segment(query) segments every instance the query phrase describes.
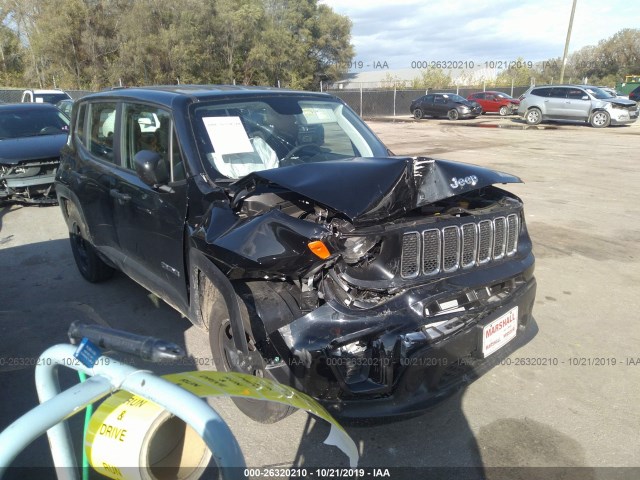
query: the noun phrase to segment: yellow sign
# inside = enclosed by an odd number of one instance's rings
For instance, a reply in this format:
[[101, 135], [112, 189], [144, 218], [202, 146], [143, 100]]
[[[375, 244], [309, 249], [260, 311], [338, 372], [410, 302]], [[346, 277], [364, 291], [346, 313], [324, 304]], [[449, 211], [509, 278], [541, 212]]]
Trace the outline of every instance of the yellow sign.
[[[100, 473], [110, 478], [131, 480], [152, 479], [153, 468], [168, 467], [178, 468], [182, 479], [200, 478], [212, 455], [203, 440], [183, 422], [153, 402], [125, 391], [120, 391], [105, 400], [91, 418], [85, 441], [85, 449], [91, 465]], [[209, 371], [194, 371], [162, 376], [167, 380], [200, 397], [217, 396], [241, 397], [281, 403], [302, 409], [331, 423], [331, 430], [324, 444], [338, 446], [349, 458], [351, 467], [357, 466], [358, 454], [356, 445], [339, 423], [313, 398], [288, 386], [276, 383], [270, 380], [244, 374]]]

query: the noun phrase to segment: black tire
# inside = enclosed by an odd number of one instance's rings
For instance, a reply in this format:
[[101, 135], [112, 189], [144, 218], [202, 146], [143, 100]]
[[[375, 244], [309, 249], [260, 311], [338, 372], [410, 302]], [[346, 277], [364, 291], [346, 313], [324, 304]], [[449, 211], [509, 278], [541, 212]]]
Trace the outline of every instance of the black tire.
[[604, 128], [610, 126], [610, 115], [605, 111], [597, 111], [592, 114], [590, 121], [591, 126], [595, 128]]
[[454, 121], [459, 119], [459, 112], [456, 110], [458, 109], [452, 109], [447, 112], [447, 118], [450, 120]]
[[424, 114], [423, 115], [423, 111], [419, 108], [416, 108], [413, 113], [415, 119], [422, 119]]
[[525, 120], [528, 125], [538, 125], [542, 120], [542, 116], [541, 112], [538, 108], [534, 107], [533, 107], [526, 112], [525, 116]]
[[112, 277], [114, 273], [114, 269], [103, 261], [98, 255], [93, 245], [87, 240], [87, 236], [82, 230], [78, 220], [71, 217], [69, 222], [71, 230], [69, 234], [72, 252], [78, 269], [83, 277], [88, 281], [92, 283], [98, 283], [107, 280]]
[[499, 110], [499, 114], [500, 116], [504, 116], [508, 115], [509, 111], [509, 109], [508, 107], [503, 105], [504, 106], [501, 106]]
[[[238, 369], [234, 369], [230, 360], [230, 352], [236, 352], [229, 316], [229, 311], [221, 294], [217, 291], [215, 297], [211, 303], [209, 322], [209, 337], [212, 354], [217, 370], [225, 372], [237, 371], [241, 373], [248, 373]], [[257, 422], [267, 424], [275, 423], [294, 413], [296, 409], [290, 406], [274, 402], [233, 397], [232, 400], [243, 413]], [[249, 315], [246, 305], [238, 295], [240, 310], [249, 352], [258, 353], [251, 327]], [[261, 365], [255, 368], [252, 374], [257, 376], [275, 380], [269, 373], [265, 366], [264, 360], [260, 357]]]

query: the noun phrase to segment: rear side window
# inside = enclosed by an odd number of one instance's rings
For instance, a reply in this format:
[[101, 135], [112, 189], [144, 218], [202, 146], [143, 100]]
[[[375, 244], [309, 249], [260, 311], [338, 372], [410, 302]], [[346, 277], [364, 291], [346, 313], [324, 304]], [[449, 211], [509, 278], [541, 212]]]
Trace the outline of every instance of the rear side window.
[[77, 142], [81, 144], [86, 146], [85, 139], [85, 120], [87, 105], [84, 103], [79, 106], [77, 111], [75, 125], [75, 129], [73, 134]]
[[551, 95], [551, 88], [536, 88], [531, 91], [531, 94], [534, 95], [542, 97], [550, 97]]
[[89, 103], [87, 107], [88, 111], [85, 117], [85, 125], [82, 133], [83, 145], [90, 151], [92, 155], [102, 160], [114, 163], [114, 135], [115, 129], [116, 107], [115, 103], [110, 102], [108, 103]]

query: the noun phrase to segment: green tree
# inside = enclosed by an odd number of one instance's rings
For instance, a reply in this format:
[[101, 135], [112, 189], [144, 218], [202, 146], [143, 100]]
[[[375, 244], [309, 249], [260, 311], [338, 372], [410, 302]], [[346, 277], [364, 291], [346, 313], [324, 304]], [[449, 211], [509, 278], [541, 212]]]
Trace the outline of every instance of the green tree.
[[18, 35], [14, 31], [1, 24], [0, 29], [0, 82], [5, 86], [22, 86], [22, 74], [24, 67], [23, 51]]
[[295, 88], [314, 88], [322, 80], [333, 80], [343, 73], [354, 54], [350, 41], [351, 22], [315, 0], [155, 0], [0, 0], [0, 14], [12, 31], [0, 31], [0, 62], [5, 53], [5, 67], [9, 66], [8, 59], [20, 59], [20, 63], [13, 63], [30, 85], [97, 89], [112, 85], [195, 83], [233, 83], [277, 85]]
[[526, 63], [522, 57], [520, 57], [512, 64], [514, 65], [502, 71], [497, 75], [496, 82], [496, 86], [509, 86], [514, 85], [523, 86], [531, 84], [531, 80], [536, 78], [536, 71], [532, 68], [528, 67]]

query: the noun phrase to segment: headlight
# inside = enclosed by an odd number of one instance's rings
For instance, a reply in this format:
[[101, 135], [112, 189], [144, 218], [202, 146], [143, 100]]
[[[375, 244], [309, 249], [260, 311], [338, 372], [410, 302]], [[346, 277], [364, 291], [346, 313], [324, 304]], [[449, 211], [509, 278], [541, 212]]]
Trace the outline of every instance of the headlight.
[[347, 263], [355, 263], [365, 256], [379, 241], [379, 237], [347, 237], [343, 245], [344, 251], [343, 249], [342, 256]]
[[466, 106], [461, 106], [460, 108], [461, 110], [467, 112], [465, 111], [470, 111], [471, 109], [470, 107]]

